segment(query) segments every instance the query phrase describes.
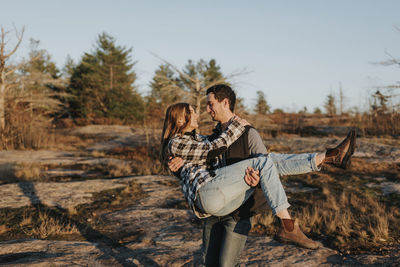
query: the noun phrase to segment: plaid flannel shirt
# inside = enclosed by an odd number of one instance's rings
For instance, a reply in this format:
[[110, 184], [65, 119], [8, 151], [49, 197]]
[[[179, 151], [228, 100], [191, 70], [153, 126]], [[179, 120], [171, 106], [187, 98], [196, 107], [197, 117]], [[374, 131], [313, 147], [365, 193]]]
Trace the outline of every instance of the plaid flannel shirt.
[[228, 147], [242, 135], [245, 129], [239, 122], [233, 120], [225, 131], [216, 139], [212, 141], [208, 141], [207, 136], [197, 135], [188, 135], [176, 136], [171, 139], [168, 144], [169, 154], [174, 157], [181, 157], [185, 161], [180, 174], [182, 190], [190, 206], [193, 210], [196, 216], [200, 218], [211, 216], [198, 211], [195, 206], [196, 194], [201, 187], [213, 178], [207, 167], [207, 156], [210, 151]]

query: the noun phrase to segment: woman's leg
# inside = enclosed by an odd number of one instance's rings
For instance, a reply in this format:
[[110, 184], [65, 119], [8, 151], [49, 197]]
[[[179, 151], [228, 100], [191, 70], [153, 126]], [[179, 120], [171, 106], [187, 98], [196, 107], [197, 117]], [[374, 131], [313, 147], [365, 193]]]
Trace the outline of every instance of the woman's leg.
[[[275, 164], [276, 169], [277, 168], [279, 175], [294, 175], [306, 173], [314, 171], [319, 171], [319, 166], [323, 161], [325, 157], [325, 153], [301, 154], [282, 154], [270, 153], [269, 155]], [[280, 211], [276, 214], [279, 218], [284, 219], [292, 219], [287, 209], [285, 209]]]
[[212, 180], [199, 189], [198, 196], [204, 211], [210, 214], [218, 216], [226, 215], [235, 210], [249, 198], [254, 189], [248, 186], [244, 180], [245, 170], [249, 166], [260, 170], [260, 183], [267, 201], [272, 210], [273, 214], [276, 214], [290, 206], [287, 200], [287, 198], [279, 177], [279, 173], [273, 160], [267, 155], [238, 162], [238, 163], [219, 169], [215, 171], [216, 175]]
[[[262, 187], [267, 200], [274, 213], [281, 218], [291, 218], [286, 208], [290, 205], [285, 208], [280, 207], [282, 203], [287, 203], [287, 198], [280, 180], [280, 175], [292, 175], [306, 173], [319, 170], [316, 158], [320, 157], [317, 153], [309, 154], [281, 154], [269, 153], [266, 158], [262, 157], [242, 161], [237, 163], [220, 169], [216, 171], [217, 176], [205, 186], [208, 186], [202, 192], [207, 191], [207, 197], [200, 196], [201, 201], [206, 203], [202, 205], [207, 206], [209, 213], [218, 216], [222, 216], [228, 214], [237, 208], [245, 201], [249, 198], [253, 191], [243, 180], [246, 167], [251, 166], [256, 169], [265, 168], [269, 173], [264, 173], [264, 177], [270, 177], [261, 181]], [[260, 165], [260, 161], [266, 161]]]
[[216, 171], [216, 177], [199, 189], [197, 196], [205, 212], [213, 215], [220, 216], [226, 215], [237, 209], [241, 204], [245, 202], [252, 193], [254, 189], [248, 186], [244, 180], [245, 171], [249, 166], [260, 171], [260, 183], [268, 203], [272, 210], [273, 214], [277, 215], [281, 224], [276, 236], [281, 240], [287, 242], [291, 242], [303, 247], [314, 249], [318, 248], [319, 244], [307, 238], [299, 227], [297, 222], [291, 219], [287, 209], [290, 205], [287, 200], [285, 192], [279, 178], [279, 173], [273, 160], [268, 156], [255, 158], [239, 162]]
[[320, 153], [314, 153], [292, 154], [284, 154], [270, 153], [269, 156], [274, 163], [278, 171], [279, 175], [293, 175], [302, 174], [310, 172], [318, 171], [321, 169], [317, 166], [321, 164], [324, 157], [324, 155]]

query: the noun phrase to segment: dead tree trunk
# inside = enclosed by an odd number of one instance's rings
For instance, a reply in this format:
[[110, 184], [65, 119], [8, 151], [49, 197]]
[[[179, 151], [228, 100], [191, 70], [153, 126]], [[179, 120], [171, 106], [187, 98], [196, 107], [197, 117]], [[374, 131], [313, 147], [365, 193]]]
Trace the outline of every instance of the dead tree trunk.
[[196, 113], [200, 115], [201, 100], [203, 96], [201, 94], [201, 81], [197, 80], [196, 81], [196, 87], [195, 91], [196, 90], [195, 94], [196, 100]]
[[[4, 68], [5, 63], [3, 59], [4, 58], [0, 56], [0, 132], [4, 132], [3, 131], [5, 127], [5, 88], [6, 90], [5, 81], [5, 66]], [[3, 45], [1, 48], [1, 54], [3, 54]]]
[[5, 99], [7, 91], [7, 76], [11, 74], [19, 68], [17, 67], [9, 69], [6, 66], [6, 60], [14, 54], [18, 48], [22, 40], [24, 29], [19, 33], [15, 30], [17, 38], [17, 43], [12, 50], [8, 53], [4, 50], [7, 42], [6, 37], [9, 32], [5, 32], [3, 26], [1, 29], [0, 52], [0, 133], [4, 131], [5, 127]]
[[2, 133], [5, 128], [5, 94], [4, 73], [1, 73], [0, 84], [0, 133]]

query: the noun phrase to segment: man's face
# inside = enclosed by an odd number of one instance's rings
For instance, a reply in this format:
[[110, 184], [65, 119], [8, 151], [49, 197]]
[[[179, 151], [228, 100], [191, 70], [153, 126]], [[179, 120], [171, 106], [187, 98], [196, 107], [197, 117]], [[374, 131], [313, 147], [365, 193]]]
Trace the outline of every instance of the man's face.
[[[216, 99], [214, 93], [209, 93], [207, 96], [207, 111], [210, 115], [213, 121], [217, 121], [221, 122], [222, 118], [226, 115], [228, 111], [229, 109], [229, 104], [227, 100], [228, 99], [225, 99], [220, 102]], [[228, 105], [228, 110], [227, 109], [227, 103]]]

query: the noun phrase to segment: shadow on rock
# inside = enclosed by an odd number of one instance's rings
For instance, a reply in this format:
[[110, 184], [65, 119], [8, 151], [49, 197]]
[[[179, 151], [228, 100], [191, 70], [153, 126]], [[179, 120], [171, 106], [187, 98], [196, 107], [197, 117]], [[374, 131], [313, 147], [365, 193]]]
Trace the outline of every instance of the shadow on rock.
[[[70, 223], [78, 229], [82, 237], [83, 237], [89, 242], [103, 252], [103, 256], [99, 258], [112, 258], [122, 266], [138, 266], [131, 261], [132, 257], [140, 256], [141, 264], [145, 264], [147, 266], [160, 266], [157, 263], [143, 255], [141, 251], [132, 250], [123, 245], [120, 244], [111, 238], [92, 228], [90, 224], [85, 223], [71, 217], [67, 210], [57, 207], [49, 207], [42, 204], [36, 193], [35, 187], [32, 182], [27, 182], [23, 183], [18, 183], [25, 196], [29, 198], [37, 213], [45, 211], [49, 216], [57, 220], [62, 221], [67, 217]], [[25, 257], [27, 261], [32, 261], [32, 257], [36, 258], [36, 253], [19, 253], [15, 254], [8, 254], [0, 256], [1, 262], [9, 262], [21, 257]], [[62, 254], [49, 254], [50, 256], [55, 257], [62, 256]], [[46, 253], [45, 255], [41, 258], [46, 258]]]
[[66, 254], [64, 253], [53, 253], [33, 252], [27, 252], [23, 253], [13, 253], [0, 255], [0, 264], [15, 264], [32, 263], [37, 260], [53, 258], [60, 257]]

